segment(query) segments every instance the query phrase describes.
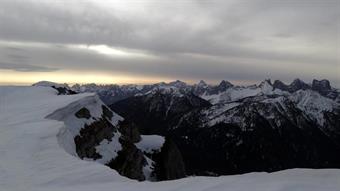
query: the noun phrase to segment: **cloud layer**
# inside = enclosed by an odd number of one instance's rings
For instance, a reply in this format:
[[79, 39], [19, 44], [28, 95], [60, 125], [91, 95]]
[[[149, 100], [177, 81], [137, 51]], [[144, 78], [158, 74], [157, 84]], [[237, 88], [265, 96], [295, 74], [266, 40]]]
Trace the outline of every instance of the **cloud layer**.
[[284, 1], [270, 0], [189, 1], [159, 1], [155, 0], [145, 1], [127, 0], [129, 1], [79, 0], [70, 1], [62, 0], [47, 1], [37, 0], [20, 1], [16, 0], [1, 0], [0, 5], [0, 69], [30, 72], [82, 71], [134, 77], [138, 80], [144, 78], [153, 78], [157, 81], [167, 79], [181, 79], [191, 81], [206, 79], [214, 82], [220, 79], [255, 81], [270, 77], [290, 81], [296, 77], [308, 80], [315, 78], [328, 78], [339, 85], [340, 61], [339, 39], [340, 17], [340, 4], [338, 0], [290, 0]]

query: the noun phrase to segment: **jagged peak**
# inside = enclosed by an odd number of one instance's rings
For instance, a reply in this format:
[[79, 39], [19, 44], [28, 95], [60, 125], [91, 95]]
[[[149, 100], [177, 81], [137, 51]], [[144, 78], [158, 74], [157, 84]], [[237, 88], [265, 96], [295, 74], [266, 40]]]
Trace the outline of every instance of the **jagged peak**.
[[169, 81], [169, 85], [179, 87], [183, 87], [188, 85], [184, 82], [179, 80], [178, 80], [170, 82]]
[[207, 86], [207, 84], [204, 80], [200, 80], [198, 84], [196, 85], [202, 87]]
[[282, 85], [287, 86], [285, 83], [279, 80], [275, 80], [273, 84], [274, 86], [277, 85]]
[[325, 90], [331, 90], [332, 88], [330, 84], [329, 80], [324, 79], [320, 80], [313, 79], [312, 83], [312, 87], [313, 89], [317, 89], [321, 88]]
[[262, 92], [267, 93], [269, 93], [274, 89], [270, 79], [265, 79], [267, 80], [262, 81], [259, 86], [262, 90]]
[[295, 79], [294, 79], [292, 83], [290, 85], [302, 84], [306, 84], [307, 86], [307, 83], [306, 83], [302, 80], [298, 78], [297, 78]]
[[261, 82], [259, 86], [261, 87], [267, 84], [271, 86], [272, 86], [272, 84], [271, 79], [265, 79], [265, 80]]
[[233, 87], [234, 85], [230, 82], [226, 80], [222, 80], [219, 85], [219, 87]]

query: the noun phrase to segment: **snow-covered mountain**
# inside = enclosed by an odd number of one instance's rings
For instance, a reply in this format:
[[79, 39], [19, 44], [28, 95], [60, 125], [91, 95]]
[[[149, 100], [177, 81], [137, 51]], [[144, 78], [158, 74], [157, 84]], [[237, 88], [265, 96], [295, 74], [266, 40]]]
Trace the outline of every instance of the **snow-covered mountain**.
[[[143, 133], [154, 134], [171, 137], [175, 141], [183, 155], [188, 174], [201, 174], [205, 175], [218, 174], [231, 174], [258, 171], [273, 171], [300, 167], [319, 168], [340, 167], [340, 108], [338, 91], [330, 86], [328, 81], [324, 80], [320, 81], [314, 80], [312, 86], [300, 80], [294, 80], [292, 84], [286, 85], [276, 80], [273, 85], [270, 80], [266, 80], [257, 85], [242, 87], [223, 82], [217, 86], [210, 86], [202, 81], [199, 84], [183, 88], [165, 84], [158, 86], [147, 92], [116, 102], [110, 106], [113, 110], [137, 124]], [[172, 111], [172, 116], [166, 111]]]
[[[142, 175], [148, 177], [150, 172], [159, 169], [161, 179], [169, 179], [169, 175], [177, 175], [180, 165], [173, 169], [179, 156], [173, 141], [156, 135], [139, 135], [135, 125], [131, 122], [124, 119], [106, 107], [103, 103], [95, 94], [89, 93], [84, 94], [60, 93], [57, 85], [52, 88], [45, 84], [44, 87], [37, 85], [32, 87], [0, 87], [0, 190], [9, 191], [52, 191], [63, 190], [70, 191], [83, 190], [139, 190], [143, 191], [156, 190], [162, 191], [179, 190], [217, 190], [310, 190], [335, 191], [339, 189], [340, 171], [335, 169], [314, 170], [308, 169], [295, 169], [273, 173], [256, 173], [234, 176], [210, 177], [189, 177], [184, 179], [154, 183], [150, 182], [138, 182], [119, 175], [140, 174], [140, 169], [136, 167], [140, 160], [146, 161], [142, 167]], [[205, 111], [210, 108], [202, 107], [197, 112]], [[200, 155], [204, 157], [204, 149]], [[107, 161], [112, 162], [112, 158], [114, 162], [110, 165]], [[152, 162], [159, 165], [154, 165], [152, 169]], [[197, 157], [193, 162], [201, 159]]]

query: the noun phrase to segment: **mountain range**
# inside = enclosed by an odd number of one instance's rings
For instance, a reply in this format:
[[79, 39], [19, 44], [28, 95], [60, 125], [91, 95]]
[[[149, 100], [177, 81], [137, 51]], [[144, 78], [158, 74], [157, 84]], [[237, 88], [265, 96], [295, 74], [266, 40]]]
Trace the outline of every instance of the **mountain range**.
[[71, 89], [76, 92], [96, 92], [107, 105], [126, 120], [134, 124], [140, 133], [146, 135], [159, 135], [173, 141], [177, 146], [182, 156], [185, 166], [187, 175], [213, 175], [236, 174], [257, 171], [266, 171], [270, 172], [290, 168], [323, 168], [340, 167], [340, 92], [331, 86], [328, 80], [314, 80], [309, 84], [297, 79], [288, 85], [276, 79], [273, 84], [270, 80], [265, 80], [258, 85], [246, 86], [236, 86], [229, 82], [224, 80], [218, 85], [209, 85], [203, 81], [193, 85], [189, 85], [178, 80], [170, 83], [160, 83], [142, 86], [136, 85], [112, 85], [98, 86], [94, 84], [84, 85], [75, 85]]

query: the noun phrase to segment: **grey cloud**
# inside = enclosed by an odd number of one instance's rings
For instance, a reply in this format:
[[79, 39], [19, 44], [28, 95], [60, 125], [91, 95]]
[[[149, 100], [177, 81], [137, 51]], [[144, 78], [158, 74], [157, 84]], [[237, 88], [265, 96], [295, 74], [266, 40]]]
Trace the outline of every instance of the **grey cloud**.
[[50, 72], [58, 70], [59, 69], [54, 68], [39, 66], [27, 64], [23, 64], [9, 63], [0, 62], [0, 69], [11, 70], [23, 72]]
[[[278, 77], [283, 80], [298, 77], [308, 79], [315, 77], [330, 78], [338, 81], [336, 73], [339, 69], [339, 16], [338, 0], [289, 0], [285, 1], [271, 0], [188, 1], [126, 1], [132, 3], [128, 10], [139, 9], [134, 11], [121, 11], [115, 8], [117, 4], [106, 1], [100, 1], [81, 0], [77, 1], [1, 0], [0, 5], [0, 39], [7, 41], [32, 42], [42, 42], [53, 47], [31, 48], [16, 47], [25, 51], [22, 55], [29, 55], [28, 64], [43, 67], [60, 68], [74, 70], [101, 70], [113, 73], [164, 76], [172, 78], [191, 79], [197, 79], [201, 78], [214, 80], [224, 78], [231, 78], [237, 80], [259, 80], [269, 76], [274, 78]], [[139, 50], [158, 57], [156, 60], [111, 58], [103, 55], [77, 50], [71, 50], [66, 47], [70, 44], [83, 44], [87, 45], [104, 44], [117, 48]], [[299, 66], [291, 69], [283, 65]], [[9, 59], [7, 54], [7, 58], [3, 55], [3, 59]]]
[[17, 54], [7, 54], [6, 56], [9, 60], [23, 62], [28, 61], [30, 58], [28, 56]]
[[[165, 56], [153, 58], [131, 58], [106, 56], [92, 51], [73, 48], [67, 48], [54, 46], [36, 48], [38, 47], [27, 48], [26, 53], [31, 56], [30, 62], [38, 66], [42, 66], [52, 68], [61, 68], [67, 71], [87, 72], [90, 71], [96, 73], [108, 73], [112, 75], [123, 75], [139, 77], [151, 77], [157, 79], [179, 79], [191, 81], [195, 81], [202, 79], [214, 82], [224, 79], [235, 81], [257, 81], [265, 78], [280, 79], [286, 81], [290, 81], [297, 77], [310, 82], [313, 78], [325, 78], [327, 72], [317, 70], [318, 65], [310, 65], [307, 63], [299, 67], [309, 68], [314, 72], [304, 73], [294, 65], [286, 67], [284, 62], [271, 62], [265, 63], [261, 60], [238, 60], [240, 59], [229, 60], [219, 57], [185, 54], [176, 54], [166, 57]], [[332, 68], [328, 69], [333, 73], [326, 78], [333, 81], [337, 81], [337, 74]]]

